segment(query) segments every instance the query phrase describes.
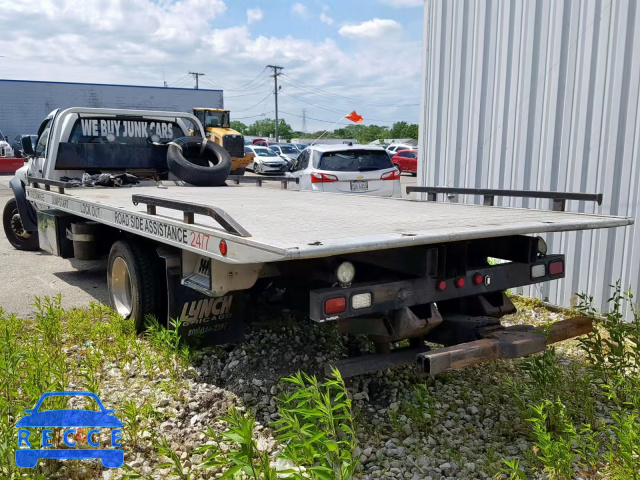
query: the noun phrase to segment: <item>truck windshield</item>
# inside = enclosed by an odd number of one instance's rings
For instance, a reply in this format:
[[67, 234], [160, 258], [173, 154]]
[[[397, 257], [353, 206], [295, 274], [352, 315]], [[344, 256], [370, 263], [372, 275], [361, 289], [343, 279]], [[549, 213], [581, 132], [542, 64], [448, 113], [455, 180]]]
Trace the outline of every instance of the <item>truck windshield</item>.
[[215, 127], [230, 128], [229, 112], [220, 112], [206, 111], [204, 117], [204, 127], [207, 128], [217, 128]]
[[393, 167], [390, 159], [387, 153], [383, 151], [371, 150], [344, 150], [346, 151], [327, 152], [322, 155], [317, 168], [320, 170], [333, 171], [368, 171], [388, 169]]

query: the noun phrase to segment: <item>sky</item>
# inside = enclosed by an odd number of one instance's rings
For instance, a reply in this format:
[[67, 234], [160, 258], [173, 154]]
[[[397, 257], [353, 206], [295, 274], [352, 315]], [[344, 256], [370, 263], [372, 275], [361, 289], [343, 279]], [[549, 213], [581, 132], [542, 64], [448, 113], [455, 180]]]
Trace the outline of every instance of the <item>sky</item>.
[[423, 20], [423, 0], [37, 0], [0, 0], [0, 78], [11, 79], [163, 86], [165, 80], [170, 87], [194, 88], [195, 82], [188, 72], [201, 72], [200, 88], [223, 89], [225, 108], [231, 109], [231, 118], [249, 124], [260, 118], [274, 118], [274, 84], [268, 64], [282, 66], [278, 99], [279, 115], [297, 130], [302, 130], [303, 108], [306, 112], [306, 131], [311, 132], [350, 124], [340, 118], [354, 110], [363, 116], [365, 124], [391, 125], [398, 120], [418, 124]]

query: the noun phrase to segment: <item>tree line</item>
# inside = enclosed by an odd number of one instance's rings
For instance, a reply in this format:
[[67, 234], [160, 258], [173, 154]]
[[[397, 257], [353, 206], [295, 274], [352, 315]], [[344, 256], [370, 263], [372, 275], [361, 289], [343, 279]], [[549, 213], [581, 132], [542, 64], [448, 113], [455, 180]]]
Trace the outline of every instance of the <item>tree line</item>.
[[[418, 140], [418, 125], [401, 121], [393, 124], [392, 127], [373, 125], [350, 125], [338, 128], [323, 135], [323, 138], [354, 138], [360, 143], [369, 143], [376, 140], [408, 138]], [[249, 125], [239, 121], [232, 121], [230, 127], [244, 135], [267, 137], [275, 135], [275, 120], [264, 118], [256, 121]], [[299, 138], [315, 139], [322, 135], [323, 131], [308, 133], [296, 131], [283, 119], [279, 121], [279, 136], [284, 139]]]

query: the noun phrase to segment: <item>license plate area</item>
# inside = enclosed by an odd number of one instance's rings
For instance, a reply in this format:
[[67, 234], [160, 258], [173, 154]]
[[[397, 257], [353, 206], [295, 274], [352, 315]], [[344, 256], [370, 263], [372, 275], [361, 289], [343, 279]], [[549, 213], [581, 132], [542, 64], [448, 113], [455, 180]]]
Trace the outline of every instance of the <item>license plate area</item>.
[[350, 183], [350, 187], [351, 191], [364, 191], [368, 190], [368, 181], [357, 180], [355, 181], [351, 181]]

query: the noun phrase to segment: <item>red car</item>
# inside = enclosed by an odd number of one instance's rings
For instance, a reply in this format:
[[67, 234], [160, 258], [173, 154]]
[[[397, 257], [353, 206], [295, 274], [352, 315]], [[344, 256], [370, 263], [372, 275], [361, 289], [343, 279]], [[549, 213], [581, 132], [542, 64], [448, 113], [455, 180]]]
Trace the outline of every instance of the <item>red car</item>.
[[401, 172], [408, 172], [415, 177], [417, 174], [417, 158], [418, 150], [401, 150], [396, 153], [392, 158], [392, 162], [397, 169]]

